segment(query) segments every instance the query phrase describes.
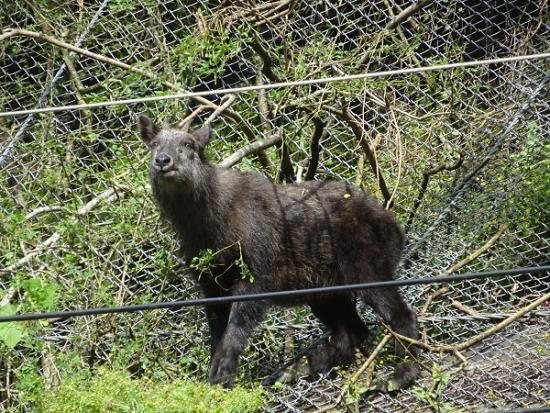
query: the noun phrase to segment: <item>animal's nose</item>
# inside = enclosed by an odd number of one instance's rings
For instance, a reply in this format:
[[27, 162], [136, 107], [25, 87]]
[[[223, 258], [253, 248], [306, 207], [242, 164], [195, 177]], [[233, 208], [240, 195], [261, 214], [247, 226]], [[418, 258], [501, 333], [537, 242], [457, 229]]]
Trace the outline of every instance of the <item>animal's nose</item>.
[[155, 164], [159, 167], [161, 168], [170, 164], [171, 163], [171, 159], [170, 156], [163, 152], [162, 152], [155, 157]]

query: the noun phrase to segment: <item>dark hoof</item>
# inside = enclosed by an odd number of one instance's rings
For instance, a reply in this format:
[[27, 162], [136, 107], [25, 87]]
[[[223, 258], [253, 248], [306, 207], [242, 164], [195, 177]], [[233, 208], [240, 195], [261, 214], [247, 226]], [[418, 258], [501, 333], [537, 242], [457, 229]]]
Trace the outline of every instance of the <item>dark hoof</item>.
[[334, 351], [332, 347], [327, 343], [322, 343], [312, 350], [307, 354], [308, 368], [308, 375], [313, 375], [322, 374], [328, 372], [332, 368], [333, 364]]
[[216, 385], [221, 385], [225, 388], [229, 389], [234, 387], [235, 379], [235, 368], [232, 368], [231, 363], [224, 359], [219, 360], [214, 358], [211, 364], [209, 374], [209, 383]]
[[235, 382], [234, 377], [229, 376], [221, 374], [222, 375], [211, 377], [209, 379], [210, 384], [215, 385], [220, 385], [227, 389], [232, 389], [234, 386]]
[[374, 386], [370, 391], [370, 394], [377, 393], [388, 393], [388, 383], [386, 382], [382, 382], [384, 383], [379, 383]]
[[390, 394], [406, 388], [410, 386], [420, 374], [420, 367], [418, 364], [410, 363], [404, 363], [402, 364], [398, 364], [395, 368], [393, 377], [386, 381], [386, 380], [375, 385], [368, 393], [381, 393]]
[[336, 366], [340, 366], [345, 368], [350, 366], [353, 360], [353, 350], [351, 349], [347, 352], [337, 348], [329, 342], [323, 343], [318, 346], [307, 355], [309, 370], [309, 374], [324, 374], [329, 372]]
[[420, 373], [420, 366], [415, 363], [403, 363], [399, 364], [395, 367], [394, 378], [388, 382], [388, 391], [393, 391], [409, 387], [418, 377]]
[[272, 385], [276, 383], [287, 384], [292, 384], [296, 382], [301, 378], [309, 376], [309, 368], [306, 361], [306, 357], [302, 357], [294, 363], [281, 371], [273, 377], [267, 378], [270, 380], [264, 380], [263, 385]]

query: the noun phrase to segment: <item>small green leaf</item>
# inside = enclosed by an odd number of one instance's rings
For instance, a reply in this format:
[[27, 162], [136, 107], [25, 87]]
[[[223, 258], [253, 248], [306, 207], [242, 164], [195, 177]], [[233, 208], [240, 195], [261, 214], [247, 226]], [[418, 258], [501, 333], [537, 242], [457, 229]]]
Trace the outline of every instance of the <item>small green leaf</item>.
[[40, 310], [50, 310], [54, 308], [56, 295], [56, 284], [48, 282], [44, 280], [34, 278], [23, 281], [21, 285], [25, 291], [26, 291], [33, 306]]
[[9, 349], [13, 349], [21, 340], [25, 334], [15, 323], [9, 322], [8, 323], [4, 323], [0, 325], [0, 339]]
[[[4, 323], [0, 323], [0, 341], [4, 343], [9, 349], [13, 349], [21, 340], [24, 337], [25, 333], [16, 323], [12, 322], [6, 322]], [[12, 305], [7, 305], [0, 308], [0, 316], [4, 316], [13, 315], [16, 313], [16, 308]]]

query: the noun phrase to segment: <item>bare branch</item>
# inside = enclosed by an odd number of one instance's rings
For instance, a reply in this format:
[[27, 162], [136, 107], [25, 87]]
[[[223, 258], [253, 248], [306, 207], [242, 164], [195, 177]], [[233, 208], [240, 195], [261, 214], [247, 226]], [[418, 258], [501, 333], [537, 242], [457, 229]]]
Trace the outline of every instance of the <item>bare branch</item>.
[[25, 218], [26, 221], [30, 220], [36, 216], [43, 213], [55, 211], [60, 211], [65, 209], [64, 207], [58, 206], [44, 206], [35, 209], [26, 215]]
[[[449, 275], [457, 271], [469, 263], [473, 261], [483, 253], [491, 248], [501, 236], [508, 227], [505, 224], [500, 226], [498, 231], [486, 242], [480, 247], [474, 251], [465, 258], [448, 268], [443, 274], [445, 275]], [[429, 307], [435, 298], [445, 294], [449, 291], [448, 285], [446, 283], [445, 285], [427, 297], [420, 313], [425, 315]], [[424, 292], [426, 293], [432, 289], [430, 288]]]
[[199, 105], [195, 110], [183, 119], [183, 120], [179, 122], [177, 126], [182, 129], [187, 129], [193, 120], [194, 119], [201, 113], [207, 109], [208, 108], [204, 105]]
[[[280, 4], [275, 7], [264, 14], [254, 13], [258, 20], [255, 23], [256, 26], [259, 26], [265, 23], [268, 23], [278, 18], [286, 15], [290, 13], [292, 7], [284, 8], [288, 5], [291, 5], [292, 0], [282, 0]], [[283, 11], [278, 11], [281, 10]]]
[[443, 273], [446, 275], [448, 275], [458, 270], [473, 261], [483, 253], [490, 249], [497, 241], [507, 229], [508, 227], [505, 223], [499, 227], [497, 232], [484, 244], [479, 248], [470, 254], [462, 260], [452, 266]]
[[[0, 36], [0, 41], [13, 36], [23, 36], [35, 38], [45, 41], [58, 47], [66, 49], [81, 55], [86, 56], [98, 61], [130, 71], [151, 79], [158, 80], [158, 76], [156, 74], [140, 68], [132, 66], [119, 60], [107, 57], [73, 45], [43, 33], [18, 28], [16, 29], [7, 29], [4, 34]], [[163, 81], [162, 84], [172, 89], [179, 89], [176, 85], [172, 83]], [[213, 105], [214, 104], [208, 101], [207, 102]]]
[[390, 200], [391, 200], [391, 196], [381, 170], [371, 148], [365, 138], [366, 133], [362, 125], [351, 115], [347, 109], [340, 111], [327, 107], [334, 114], [349, 124], [364, 152], [373, 172], [378, 179], [378, 187], [379, 187], [385, 202], [384, 203], [385, 207], [391, 207]]
[[[7, 29], [3, 35], [0, 35], [0, 41], [13, 36], [25, 36], [40, 39], [56, 46], [70, 50], [78, 54], [86, 56], [98, 61], [118, 67], [131, 72], [139, 74], [150, 79], [157, 80], [163, 85], [174, 90], [182, 91], [184, 90], [174, 83], [159, 80], [157, 75], [150, 71], [133, 66], [116, 59], [110, 58], [106, 56], [91, 52], [85, 49], [80, 48], [45, 34], [38, 32], [31, 31], [23, 29]], [[225, 116], [235, 121], [240, 127], [243, 132], [251, 139], [255, 138], [254, 132], [245, 120], [236, 112], [229, 110], [225, 110]], [[220, 107], [204, 97], [196, 96], [191, 98], [203, 105], [207, 108], [216, 110]]]
[[395, 114], [392, 108], [388, 106], [390, 116], [394, 125], [395, 131], [395, 138], [397, 150], [398, 166], [397, 176], [395, 185], [390, 197], [386, 204], [386, 208], [390, 208], [392, 206], [394, 198], [397, 192], [400, 183], [401, 177], [404, 154], [400, 130]]
[[[271, 117], [269, 106], [267, 100], [267, 94], [266, 90], [260, 89], [257, 94], [259, 113], [261, 121], [261, 127], [264, 135], [269, 133], [268, 128], [268, 124]], [[270, 160], [267, 156], [264, 151], [259, 151], [257, 154], [258, 159], [265, 170], [269, 170], [272, 168], [272, 164]], [[263, 76], [261, 72], [261, 68], [258, 68], [255, 78], [257, 85], [263, 85]]]
[[466, 305], [461, 303], [455, 299], [451, 299], [451, 305], [461, 311], [473, 317], [477, 317], [479, 315], [478, 314], [475, 310], [470, 307]]
[[[400, 38], [403, 43], [409, 46], [410, 44], [402, 29], [398, 23], [395, 27]], [[388, 0], [383, 0], [393, 21], [397, 18], [394, 13], [391, 5]], [[411, 59], [413, 63], [417, 66], [421, 66], [421, 62], [414, 53], [410, 53], [406, 56]], [[422, 77], [426, 78], [426, 73], [421, 73]], [[404, 13], [404, 9], [400, 14], [400, 15]]]
[[61, 238], [61, 233], [56, 232], [44, 241], [39, 244], [30, 252], [20, 259], [14, 263], [0, 270], [0, 274], [14, 271], [16, 269], [32, 260], [35, 256], [39, 254], [44, 250], [52, 246]]
[[272, 82], [280, 82], [279, 78], [273, 71], [273, 59], [268, 51], [264, 48], [262, 40], [258, 36], [255, 31], [253, 32], [254, 40], [250, 45], [252, 48], [258, 55], [262, 61], [262, 65], [261, 70], [264, 75]]
[[[428, 296], [422, 307], [422, 308], [418, 314], [423, 315], [427, 314], [427, 311], [433, 300], [449, 292], [449, 289], [447, 285], [445, 285], [437, 290], [433, 293]], [[431, 288], [428, 288], [428, 290], [424, 292], [424, 294], [431, 290]]]
[[462, 166], [464, 159], [463, 155], [461, 152], [458, 159], [452, 164], [442, 164], [435, 167], [429, 169], [423, 172], [423, 178], [418, 195], [413, 204], [413, 207], [406, 222], [404, 230], [407, 234], [416, 215], [418, 209], [424, 197], [430, 180], [432, 176], [444, 170], [451, 171], [455, 170]]
[[466, 340], [456, 345], [436, 344], [429, 344], [416, 340], [410, 338], [397, 333], [389, 327], [385, 325], [386, 329], [395, 337], [400, 340], [407, 342], [431, 352], [440, 352], [442, 351], [454, 353], [456, 351], [462, 351], [483, 340], [490, 336], [495, 334], [502, 330], [512, 323], [539, 306], [550, 300], [550, 292], [540, 297], [536, 300], [511, 315], [501, 322]]
[[263, 140], [253, 142], [249, 144], [238, 150], [223, 160], [219, 165], [221, 167], [227, 168], [231, 167], [236, 164], [246, 156], [253, 153], [260, 151], [276, 144], [282, 140], [282, 134], [283, 133], [279, 132]]
[[211, 123], [224, 111], [235, 102], [236, 95], [232, 94], [226, 94], [222, 99], [222, 105], [215, 109], [215, 111], [208, 117], [204, 123], [205, 125], [209, 125]]
[[390, 339], [392, 334], [386, 334], [378, 344], [366, 361], [363, 364], [352, 376], [349, 380], [343, 387], [335, 401], [329, 405], [317, 410], [315, 413], [325, 413], [330, 411], [336, 408], [340, 404], [351, 387], [369, 367], [374, 361], [378, 355]]
[[0, 308], [5, 306], [9, 304], [15, 295], [17, 291], [18, 290], [14, 287], [10, 287], [0, 302]]
[[290, 159], [290, 155], [288, 149], [288, 147], [283, 139], [280, 146], [281, 156], [280, 168], [279, 181], [284, 182], [290, 183], [296, 181], [296, 176]]
[[[61, 233], [56, 232], [43, 242], [39, 243], [33, 250], [14, 263], [4, 268], [0, 269], [0, 274], [14, 271], [16, 269], [32, 260], [36, 256], [46, 249], [51, 247], [61, 239]], [[105, 191], [78, 209], [75, 215], [77, 217], [85, 215], [95, 208], [101, 200], [106, 200], [106, 202], [111, 202], [118, 198], [122, 195], [117, 191], [118, 189], [127, 190], [127, 187], [118, 187], [117, 189], [111, 188]]]
[[466, 349], [490, 336], [502, 330], [512, 323], [539, 306], [550, 300], [550, 292], [542, 296], [538, 299], [534, 301], [530, 304], [522, 308], [512, 315], [501, 322], [477, 335], [455, 346], [455, 349], [459, 351]]
[[[212, 114], [205, 120], [204, 125], [207, 125], [211, 123], [225, 110], [235, 102], [236, 95], [232, 94], [228, 94], [223, 96], [222, 100], [222, 104], [216, 108]], [[181, 128], [186, 128], [192, 123], [193, 119], [197, 117], [200, 113], [208, 108], [204, 105], [201, 105], [177, 125]]]
[[384, 31], [392, 30], [398, 26], [402, 23], [412, 15], [431, 3], [434, 0], [418, 0], [409, 6], [396, 16], [384, 27]]
[[328, 133], [326, 128], [327, 124], [318, 118], [313, 118], [312, 120], [315, 126], [313, 135], [311, 139], [310, 150], [310, 158], [307, 166], [307, 170], [305, 175], [304, 180], [313, 180], [318, 167], [320, 147], [319, 143], [322, 138], [326, 137]]
[[359, 187], [362, 187], [363, 176], [364, 170], [364, 155], [360, 154], [358, 158], [357, 165], [357, 173], [355, 179], [355, 185]]

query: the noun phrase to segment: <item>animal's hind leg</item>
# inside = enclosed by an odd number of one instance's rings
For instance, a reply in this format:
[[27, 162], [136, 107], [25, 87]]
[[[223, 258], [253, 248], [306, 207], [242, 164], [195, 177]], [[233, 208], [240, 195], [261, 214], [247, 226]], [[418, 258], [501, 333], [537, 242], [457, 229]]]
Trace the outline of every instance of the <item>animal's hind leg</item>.
[[327, 326], [331, 333], [329, 340], [325, 343], [321, 344], [307, 356], [310, 368], [310, 373], [319, 373], [324, 372], [337, 365], [348, 365], [353, 361], [354, 349], [363, 341], [368, 337], [368, 330], [366, 326], [362, 321], [357, 313], [354, 301], [348, 294], [344, 296], [334, 296], [324, 299], [310, 305], [314, 314], [319, 318], [321, 322]]
[[[377, 289], [364, 290], [361, 294], [367, 304], [369, 304], [395, 332], [413, 339], [418, 339], [418, 334], [416, 316], [412, 309], [409, 307], [400, 293], [396, 288], [381, 288]], [[404, 361], [396, 367], [394, 377], [400, 387], [405, 387], [411, 384], [413, 380], [417, 377], [420, 369], [418, 364]], [[403, 358], [409, 355], [415, 358], [417, 354], [417, 350], [413, 346], [402, 347], [404, 346], [396, 342], [396, 353], [398, 357]]]

